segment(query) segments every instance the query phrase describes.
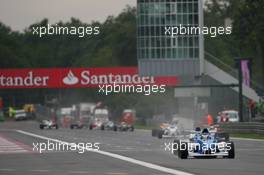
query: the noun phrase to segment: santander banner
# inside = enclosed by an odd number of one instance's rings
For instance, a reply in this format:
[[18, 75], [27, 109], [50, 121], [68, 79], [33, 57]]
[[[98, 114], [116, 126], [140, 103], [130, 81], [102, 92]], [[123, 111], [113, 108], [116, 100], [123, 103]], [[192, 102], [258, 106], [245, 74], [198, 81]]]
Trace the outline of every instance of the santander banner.
[[55, 68], [33, 69], [0, 69], [0, 89], [7, 88], [5, 89], [12, 88], [78, 88], [97, 87], [100, 85], [123, 84], [134, 84], [132, 85], [140, 84], [144, 85], [145, 84], [175, 86], [179, 83], [177, 77], [141, 77], [138, 75], [138, 71], [137, 67], [115, 67], [113, 68]]

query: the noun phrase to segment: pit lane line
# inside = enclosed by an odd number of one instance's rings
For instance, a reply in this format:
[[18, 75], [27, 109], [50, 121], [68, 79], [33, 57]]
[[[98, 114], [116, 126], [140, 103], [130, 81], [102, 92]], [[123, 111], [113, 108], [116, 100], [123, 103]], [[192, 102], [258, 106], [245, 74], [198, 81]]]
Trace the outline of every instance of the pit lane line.
[[[145, 167], [151, 169], [158, 170], [158, 171], [167, 173], [175, 175], [195, 175], [190, 173], [165, 167], [150, 163], [142, 161], [132, 158], [124, 156], [117, 154], [112, 153], [100, 150], [90, 150], [90, 152], [98, 153], [99, 154], [118, 159], [131, 163]], [[71, 145], [70, 144], [70, 143], [56, 139], [50, 138], [32, 133], [21, 130], [15, 130], [16, 132], [33, 137], [56, 142], [63, 144]], [[83, 149], [84, 149], [84, 147], [78, 146], [79, 147]]]

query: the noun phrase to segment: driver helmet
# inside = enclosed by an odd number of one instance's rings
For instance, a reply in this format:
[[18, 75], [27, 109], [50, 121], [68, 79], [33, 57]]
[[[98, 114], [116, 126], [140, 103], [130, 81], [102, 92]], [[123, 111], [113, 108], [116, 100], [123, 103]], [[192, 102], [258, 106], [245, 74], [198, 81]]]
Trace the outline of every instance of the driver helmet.
[[208, 129], [206, 128], [204, 128], [202, 132], [202, 136], [201, 134], [202, 139], [207, 139], [209, 135], [210, 134]]
[[200, 132], [201, 130], [201, 128], [200, 127], [196, 127], [195, 130], [196, 132]]
[[179, 120], [175, 118], [173, 118], [172, 123], [173, 125], [177, 125], [179, 122]]

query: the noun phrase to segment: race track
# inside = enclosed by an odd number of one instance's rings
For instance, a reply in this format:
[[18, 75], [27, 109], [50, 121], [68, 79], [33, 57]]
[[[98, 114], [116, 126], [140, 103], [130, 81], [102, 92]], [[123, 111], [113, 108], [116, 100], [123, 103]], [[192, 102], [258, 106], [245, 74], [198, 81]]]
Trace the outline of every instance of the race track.
[[[247, 140], [235, 139], [236, 151], [236, 159], [194, 159], [180, 160], [170, 152], [165, 150], [165, 146], [164, 142], [168, 143], [172, 141], [168, 139], [160, 140], [151, 136], [150, 131], [142, 130], [137, 130], [134, 132], [124, 132], [102, 131], [98, 130], [94, 131], [89, 131], [88, 129], [78, 130], [73, 130], [60, 128], [59, 130], [39, 130], [37, 123], [31, 122], [9, 123], [0, 123], [0, 174], [7, 175], [26, 175], [30, 174], [53, 175], [75, 174], [108, 175], [156, 175], [175, 174], [228, 175], [232, 174], [247, 175], [255, 175], [264, 174], [263, 159], [264, 161], [264, 141]], [[87, 151], [82, 154], [72, 151], [46, 151], [41, 154], [33, 150], [33, 143], [47, 143], [47, 139], [55, 139], [66, 142], [75, 143], [100, 143], [100, 151]]]

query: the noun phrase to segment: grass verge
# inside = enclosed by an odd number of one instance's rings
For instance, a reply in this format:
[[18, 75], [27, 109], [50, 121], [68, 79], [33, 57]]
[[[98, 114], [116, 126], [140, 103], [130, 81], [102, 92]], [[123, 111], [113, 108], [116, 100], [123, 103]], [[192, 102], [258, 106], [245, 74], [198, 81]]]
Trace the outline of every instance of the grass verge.
[[147, 130], [151, 130], [155, 127], [151, 126], [149, 126], [138, 124], [136, 124], [134, 125], [135, 129], [142, 129]]
[[264, 134], [260, 134], [248, 133], [233, 133], [235, 134], [230, 134], [231, 137], [242, 138], [256, 139], [260, 139], [264, 140]]

